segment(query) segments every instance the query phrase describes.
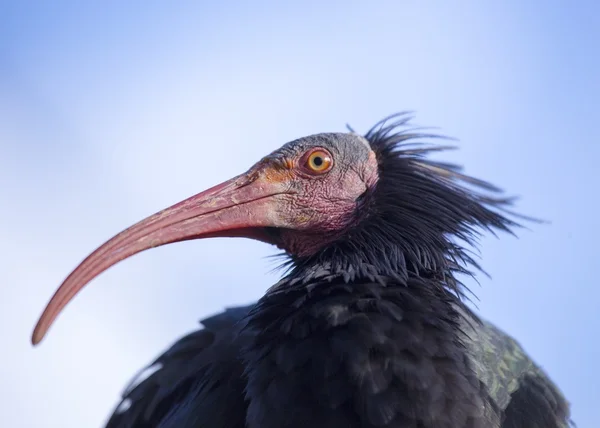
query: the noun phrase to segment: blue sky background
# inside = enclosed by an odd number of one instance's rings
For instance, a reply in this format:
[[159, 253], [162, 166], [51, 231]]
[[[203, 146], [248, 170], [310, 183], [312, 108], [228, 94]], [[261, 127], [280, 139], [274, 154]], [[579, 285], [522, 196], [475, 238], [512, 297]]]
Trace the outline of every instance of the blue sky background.
[[277, 278], [266, 256], [276, 251], [261, 243], [227, 239], [180, 243], [141, 254], [98, 277], [66, 310], [39, 349], [28, 343], [34, 323], [55, 288], [83, 257], [108, 238], [143, 217], [245, 170], [263, 155], [290, 140], [311, 133], [344, 130], [346, 122], [362, 132], [384, 115], [408, 109], [417, 111], [416, 124], [440, 127], [442, 133], [461, 139], [461, 150], [444, 157], [465, 165], [467, 172], [489, 180], [520, 196], [519, 211], [552, 221], [520, 232], [519, 240], [509, 236], [482, 240], [482, 263], [493, 279], [480, 276], [481, 286], [474, 284], [481, 314], [513, 334], [551, 375], [571, 401], [579, 428], [596, 427], [600, 360], [597, 267], [599, 189], [597, 183], [600, 131], [600, 6], [591, 2], [364, 1], [298, 2], [160, 2], [156, 1], [0, 2], [0, 222], [0, 339], [0, 374], [3, 427], [100, 427], [132, 374], [178, 337], [196, 326], [196, 321], [227, 306], [255, 301]]

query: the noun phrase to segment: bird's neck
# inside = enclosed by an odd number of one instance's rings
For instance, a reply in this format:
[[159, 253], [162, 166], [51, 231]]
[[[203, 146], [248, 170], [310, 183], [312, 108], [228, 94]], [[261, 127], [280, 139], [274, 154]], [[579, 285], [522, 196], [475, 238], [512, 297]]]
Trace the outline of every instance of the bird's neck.
[[403, 284], [389, 280], [386, 285], [370, 281], [346, 282], [334, 277], [331, 282], [309, 280], [303, 284], [281, 284], [261, 299], [249, 317], [247, 328], [251, 330], [253, 339], [245, 354], [246, 366], [249, 428], [342, 426], [347, 427], [377, 426], [396, 427], [414, 426], [442, 428], [446, 427], [483, 426], [484, 401], [481, 383], [476, 379], [467, 357], [459, 325], [461, 318], [455, 307], [457, 299], [443, 287], [429, 286], [421, 280], [412, 279]]
[[[346, 230], [341, 236], [330, 233], [315, 237], [303, 235], [301, 242], [311, 242], [308, 238], [327, 240], [327, 244], [321, 246], [319, 250], [305, 254], [299, 251], [294, 252], [286, 251], [287, 262], [283, 265], [290, 268], [287, 276], [278, 284], [286, 287], [297, 282], [316, 281], [330, 281], [339, 277], [345, 282], [363, 280], [384, 283], [391, 281], [404, 284], [412, 279], [417, 280], [426, 279], [429, 287], [445, 288], [458, 295], [463, 295], [464, 285], [456, 278], [455, 274], [471, 274], [471, 268], [479, 269], [478, 265], [469, 255], [467, 250], [453, 242], [445, 236], [437, 236], [426, 229], [405, 231], [394, 227], [389, 220], [372, 218], [361, 222], [357, 227]], [[292, 242], [290, 237], [286, 235], [286, 240]]]

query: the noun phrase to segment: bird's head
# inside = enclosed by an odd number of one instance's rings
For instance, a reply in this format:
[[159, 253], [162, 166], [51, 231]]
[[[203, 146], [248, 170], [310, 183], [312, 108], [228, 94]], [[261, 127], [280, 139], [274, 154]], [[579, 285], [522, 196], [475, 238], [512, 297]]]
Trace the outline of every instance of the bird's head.
[[342, 270], [353, 264], [370, 266], [373, 273], [388, 273], [406, 277], [411, 272], [416, 273], [459, 270], [459, 264], [473, 262], [451, 237], [469, 241], [479, 227], [508, 229], [513, 223], [495, 210], [510, 202], [479, 194], [461, 185], [465, 183], [491, 191], [498, 190], [488, 184], [461, 174], [456, 167], [425, 159], [424, 155], [441, 147], [420, 146], [414, 139], [425, 136], [405, 130], [409, 117], [401, 114], [394, 123], [380, 122], [363, 137], [354, 133], [326, 133], [309, 136], [288, 143], [255, 164], [247, 172], [152, 215], [118, 234], [90, 254], [66, 279], [51, 299], [34, 330], [32, 341], [35, 345], [41, 340], [56, 317], [71, 299], [91, 280], [115, 264], [144, 250], [180, 241], [213, 237], [245, 237], [273, 244], [284, 250], [296, 264], [300, 265], [316, 258]]
[[276, 245], [291, 255], [299, 257], [311, 256], [328, 244], [335, 241], [358, 223], [366, 213], [362, 208], [369, 193], [373, 191], [378, 181], [378, 166], [376, 156], [366, 139], [358, 135], [343, 133], [329, 133], [309, 136], [290, 142], [261, 160], [246, 173], [236, 178], [229, 194], [234, 199], [249, 199], [249, 206], [239, 205], [230, 212], [237, 213], [242, 210], [244, 214], [242, 230], [234, 228], [225, 233], [231, 236], [247, 236]]

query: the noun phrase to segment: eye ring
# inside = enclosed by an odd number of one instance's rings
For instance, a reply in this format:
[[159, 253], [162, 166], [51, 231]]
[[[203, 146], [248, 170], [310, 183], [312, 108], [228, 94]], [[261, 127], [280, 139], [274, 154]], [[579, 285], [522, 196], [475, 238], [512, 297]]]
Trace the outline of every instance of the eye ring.
[[333, 161], [332, 157], [328, 151], [319, 148], [308, 152], [304, 157], [303, 166], [309, 173], [314, 174], [323, 174], [327, 172], [331, 169], [333, 165]]

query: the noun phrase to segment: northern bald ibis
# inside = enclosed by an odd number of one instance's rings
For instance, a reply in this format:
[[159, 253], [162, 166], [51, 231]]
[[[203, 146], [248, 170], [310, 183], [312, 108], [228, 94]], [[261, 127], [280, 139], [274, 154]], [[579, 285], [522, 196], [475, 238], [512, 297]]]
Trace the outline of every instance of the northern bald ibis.
[[431, 160], [428, 155], [445, 147], [423, 143], [431, 137], [410, 127], [408, 114], [398, 114], [378, 123], [363, 136], [354, 133], [321, 133], [289, 142], [251, 167], [247, 172], [142, 220], [99, 247], [70, 274], [54, 295], [33, 332], [32, 343], [39, 343], [58, 314], [82, 287], [114, 264], [146, 249], [184, 240], [222, 236], [251, 238], [278, 246], [287, 255], [287, 274], [254, 305], [229, 309], [202, 322], [205, 327], [182, 338], [152, 363], [155, 371], [125, 391], [122, 402], [108, 421], [107, 427], [248, 428], [393, 428], [549, 428], [569, 426], [569, 405], [557, 387], [514, 339], [474, 314], [465, 303], [466, 286], [459, 281], [458, 274], [473, 274], [480, 268], [467, 251], [482, 230], [510, 231], [518, 225], [516, 215], [506, 210], [512, 200], [499, 194], [499, 188], [465, 175], [456, 166]]

